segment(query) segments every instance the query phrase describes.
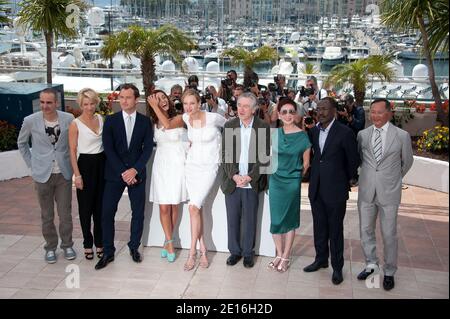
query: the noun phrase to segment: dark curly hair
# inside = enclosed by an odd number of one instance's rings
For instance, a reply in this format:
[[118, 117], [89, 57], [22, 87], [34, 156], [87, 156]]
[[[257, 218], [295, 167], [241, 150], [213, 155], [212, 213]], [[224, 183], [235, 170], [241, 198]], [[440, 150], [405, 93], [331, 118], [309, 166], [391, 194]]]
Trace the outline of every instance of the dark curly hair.
[[[151, 93], [151, 95], [159, 93], [161, 93], [166, 97], [169, 104], [168, 114], [168, 118], [172, 118], [176, 116], [177, 114], [176, 110], [173, 104], [173, 103], [165, 92], [161, 90], [153, 90]], [[155, 124], [157, 124], [159, 121], [158, 116], [157, 118], [156, 114], [151, 106], [149, 105], [150, 116]]]

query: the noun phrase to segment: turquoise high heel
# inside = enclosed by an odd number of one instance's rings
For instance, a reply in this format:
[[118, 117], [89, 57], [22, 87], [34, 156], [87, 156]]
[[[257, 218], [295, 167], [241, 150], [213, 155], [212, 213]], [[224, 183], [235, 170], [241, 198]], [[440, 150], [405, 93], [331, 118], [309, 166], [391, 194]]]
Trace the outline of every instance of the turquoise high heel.
[[167, 253], [167, 261], [171, 263], [175, 261], [176, 256], [175, 252], [173, 253]]
[[[164, 243], [163, 249], [161, 251], [161, 258], [165, 258], [168, 257], [169, 260], [169, 257], [168, 256], [171, 255], [164, 247], [169, 243], [173, 242], [173, 239], [170, 240], [165, 240]], [[175, 258], [175, 257], [170, 256], [170, 260], [171, 259], [173, 260], [169, 262], [173, 262]], [[172, 254], [174, 255], [174, 253]]]

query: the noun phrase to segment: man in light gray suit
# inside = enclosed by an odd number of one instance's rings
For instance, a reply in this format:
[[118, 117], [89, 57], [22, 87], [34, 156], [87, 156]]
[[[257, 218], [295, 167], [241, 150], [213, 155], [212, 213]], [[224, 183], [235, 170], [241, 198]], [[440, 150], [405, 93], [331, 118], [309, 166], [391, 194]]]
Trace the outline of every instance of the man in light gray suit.
[[[59, 217], [59, 232], [62, 241], [61, 247], [64, 251], [64, 257], [69, 260], [76, 259], [76, 254], [73, 249], [72, 232], [73, 227], [71, 212], [72, 190], [72, 171], [70, 160], [68, 138], [68, 128], [74, 118], [72, 114], [58, 111], [57, 93], [53, 88], [43, 90], [40, 94], [40, 103], [41, 111], [35, 113], [24, 118], [23, 124], [18, 137], [18, 147], [25, 162], [31, 170], [32, 177], [35, 182], [35, 186], [41, 210], [43, 236], [46, 240], [45, 251], [46, 249], [45, 260], [49, 263], [56, 263], [56, 250], [58, 243], [58, 236], [54, 222], [54, 206], [56, 201], [57, 210]], [[31, 139], [32, 150], [29, 144]]]
[[397, 231], [397, 220], [398, 208], [401, 201], [402, 179], [411, 167], [413, 163], [413, 157], [411, 141], [409, 133], [389, 123], [392, 116], [390, 102], [385, 99], [377, 99], [372, 102], [370, 110], [371, 126], [358, 133], [358, 147], [361, 159], [361, 167], [359, 180], [358, 201], [358, 208], [360, 220], [360, 230], [361, 242], [366, 260], [366, 267], [358, 276], [358, 280], [366, 280], [378, 267], [378, 259], [376, 255], [376, 240], [375, 231], [377, 215], [380, 215], [381, 230], [384, 246], [384, 269], [383, 289], [388, 290], [394, 289], [394, 275], [397, 269], [397, 250], [398, 246]]

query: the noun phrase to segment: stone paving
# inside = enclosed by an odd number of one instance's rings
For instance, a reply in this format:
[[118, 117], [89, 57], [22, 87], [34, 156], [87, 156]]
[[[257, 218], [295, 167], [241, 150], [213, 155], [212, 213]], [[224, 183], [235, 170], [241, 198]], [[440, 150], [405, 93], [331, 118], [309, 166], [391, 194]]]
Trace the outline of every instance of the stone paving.
[[[336, 287], [331, 282], [331, 268], [321, 270], [315, 273], [303, 273], [302, 268], [314, 260], [314, 250], [312, 232], [312, 220], [307, 193], [307, 185], [302, 185], [301, 212], [301, 225], [294, 242], [292, 264], [286, 273], [278, 273], [266, 268], [272, 258], [258, 256], [254, 267], [250, 269], [243, 268], [242, 262], [232, 267], [225, 265], [228, 254], [224, 253], [209, 252], [210, 266], [207, 270], [197, 266], [193, 271], [185, 272], [183, 266], [187, 256], [187, 250], [177, 250], [177, 260], [172, 264], [159, 257], [160, 247], [142, 247], [144, 261], [137, 265], [130, 258], [126, 244], [129, 234], [130, 208], [127, 195], [122, 198], [116, 218], [116, 260], [101, 271], [94, 270], [97, 257], [92, 261], [84, 260], [75, 192], [73, 198], [73, 211], [75, 248], [78, 253], [77, 259], [69, 262], [63, 258], [62, 253], [58, 248], [58, 263], [50, 265], [44, 261], [44, 242], [41, 232], [40, 212], [32, 181], [30, 177], [0, 182], [0, 298], [222, 298], [353, 298], [357, 299], [418, 298], [449, 298], [449, 211], [448, 194], [411, 186], [404, 190], [398, 219], [399, 251], [399, 267], [396, 277], [396, 286], [390, 293], [376, 287], [378, 282], [374, 280], [370, 289], [355, 277], [362, 270], [364, 260], [359, 240], [358, 217], [356, 209], [357, 188], [352, 189], [345, 220], [344, 282]], [[74, 264], [78, 266], [80, 277], [80, 287], [71, 288], [71, 273], [65, 271], [73, 269]], [[377, 228], [378, 245], [377, 249], [381, 260], [383, 253], [380, 232]]]

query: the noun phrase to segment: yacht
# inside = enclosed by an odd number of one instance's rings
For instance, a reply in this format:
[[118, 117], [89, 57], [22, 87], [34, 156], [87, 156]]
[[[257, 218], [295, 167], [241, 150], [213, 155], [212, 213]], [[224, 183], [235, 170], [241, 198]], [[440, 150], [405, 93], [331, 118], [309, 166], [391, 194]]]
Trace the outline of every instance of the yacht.
[[343, 62], [344, 62], [345, 58], [344, 54], [342, 52], [342, 48], [340, 47], [325, 47], [325, 50], [322, 57], [322, 64], [332, 66], [339, 64]]

